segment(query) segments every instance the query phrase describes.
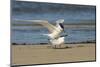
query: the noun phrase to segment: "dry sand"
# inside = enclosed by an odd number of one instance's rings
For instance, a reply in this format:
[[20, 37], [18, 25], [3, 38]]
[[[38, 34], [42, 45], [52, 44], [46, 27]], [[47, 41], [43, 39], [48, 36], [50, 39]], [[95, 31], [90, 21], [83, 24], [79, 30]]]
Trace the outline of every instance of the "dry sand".
[[84, 44], [64, 44], [69, 46], [69, 48], [57, 49], [53, 49], [48, 46], [50, 45], [12, 45], [12, 65], [21, 65], [34, 64], [38, 64], [53, 63], [68, 62], [84, 61], [93, 61], [97, 60], [95, 58], [95, 43], [88, 43]]

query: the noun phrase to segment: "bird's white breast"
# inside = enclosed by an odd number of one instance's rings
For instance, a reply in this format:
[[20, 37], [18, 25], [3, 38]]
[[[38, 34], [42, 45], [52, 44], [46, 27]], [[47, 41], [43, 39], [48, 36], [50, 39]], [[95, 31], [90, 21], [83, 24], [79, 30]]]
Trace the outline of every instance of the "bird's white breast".
[[64, 43], [64, 37], [61, 37], [57, 39], [51, 39], [50, 41], [52, 45], [59, 45], [63, 43]]

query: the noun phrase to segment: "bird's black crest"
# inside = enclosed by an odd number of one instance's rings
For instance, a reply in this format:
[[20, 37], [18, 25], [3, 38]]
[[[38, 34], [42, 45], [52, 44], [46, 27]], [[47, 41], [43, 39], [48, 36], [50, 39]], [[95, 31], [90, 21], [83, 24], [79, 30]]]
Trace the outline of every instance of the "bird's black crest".
[[64, 27], [62, 23], [59, 23], [60, 27], [64, 30]]

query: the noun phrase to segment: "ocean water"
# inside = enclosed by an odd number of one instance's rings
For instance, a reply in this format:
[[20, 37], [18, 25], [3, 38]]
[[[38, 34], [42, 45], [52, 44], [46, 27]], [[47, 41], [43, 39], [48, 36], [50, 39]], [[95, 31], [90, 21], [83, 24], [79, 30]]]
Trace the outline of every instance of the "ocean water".
[[[43, 3], [33, 2], [28, 2], [18, 1], [12, 0], [12, 14], [11, 19], [12, 17], [11, 28], [11, 42], [14, 43], [20, 43], [18, 44], [23, 43], [29, 44], [44, 43], [48, 43], [48, 37], [41, 35], [49, 32], [48, 31], [46, 28], [42, 27], [40, 27], [32, 25], [33, 24], [29, 25], [19, 25], [22, 24], [26, 24], [22, 22], [16, 22], [13, 20], [34, 20], [36, 19], [47, 20], [51, 23], [53, 23], [57, 20], [63, 18], [65, 20], [64, 23], [66, 25], [70, 24], [71, 25], [76, 25], [76, 27], [65, 27], [65, 34], [67, 34], [69, 35], [65, 37], [65, 43], [70, 43], [87, 42], [87, 41], [90, 42], [97, 40], [95, 38], [96, 31], [95, 28], [95, 22], [96, 24], [95, 19], [96, 21], [95, 16], [95, 8], [96, 10], [95, 6], [85, 6], [62, 4]], [[27, 24], [30, 24], [30, 23], [27, 22]], [[20, 24], [18, 25], [15, 24]], [[14, 24], [16, 25], [13, 25]], [[78, 26], [80, 27], [77, 27]]]
[[[31, 44], [44, 43], [48, 43], [48, 37], [42, 35], [42, 34], [46, 34], [47, 33], [48, 35], [48, 30], [45, 28], [44, 27], [40, 28], [34, 28], [34, 26], [15, 26], [17, 27], [12, 27], [12, 31], [11, 29], [12, 33], [11, 31], [12, 36], [11, 34], [12, 38], [11, 39], [12, 43], [17, 43], [21, 44], [22, 43]], [[66, 28], [65, 26], [65, 32], [68, 36], [65, 37], [65, 43], [73, 43], [84, 42], [91, 41], [89, 42], [95, 41], [95, 28], [93, 27], [89, 27], [85, 28], [87, 27], [83, 28], [85, 27], [75, 28]]]

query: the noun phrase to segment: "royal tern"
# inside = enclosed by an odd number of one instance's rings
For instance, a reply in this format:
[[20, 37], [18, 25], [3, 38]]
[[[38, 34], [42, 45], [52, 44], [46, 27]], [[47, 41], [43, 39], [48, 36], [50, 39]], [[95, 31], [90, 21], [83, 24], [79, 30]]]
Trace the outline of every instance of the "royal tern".
[[48, 34], [42, 34], [48, 36], [49, 37], [49, 41], [52, 46], [52, 47], [56, 48], [56, 46], [62, 47], [60, 46], [64, 43], [64, 39], [66, 35], [64, 36], [60, 36], [60, 35], [64, 30], [64, 26], [63, 25], [64, 19], [60, 19], [56, 21], [56, 25], [54, 25], [45, 20], [24, 20], [21, 22], [33, 22], [37, 24], [40, 24], [47, 28], [50, 33]]

